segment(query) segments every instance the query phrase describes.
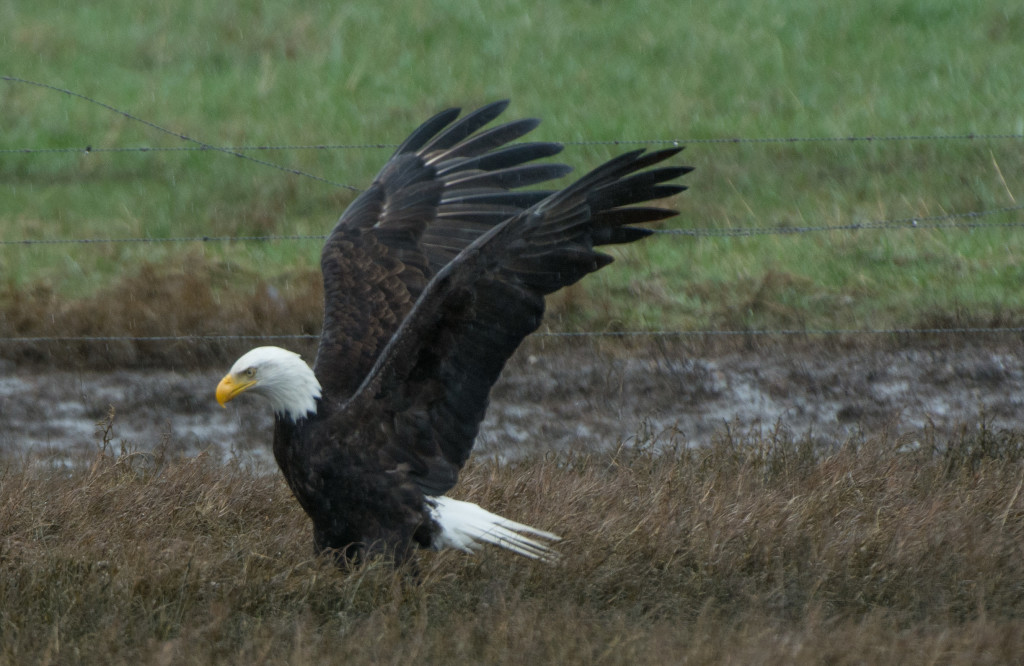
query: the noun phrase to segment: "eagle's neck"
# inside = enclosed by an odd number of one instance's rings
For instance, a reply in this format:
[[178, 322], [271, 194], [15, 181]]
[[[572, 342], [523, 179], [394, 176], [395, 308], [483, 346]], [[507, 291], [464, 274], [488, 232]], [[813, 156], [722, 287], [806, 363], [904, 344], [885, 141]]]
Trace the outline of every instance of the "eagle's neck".
[[293, 396], [275, 407], [274, 411], [276, 418], [295, 423], [316, 416], [319, 410], [320, 399], [319, 395], [305, 394]]
[[288, 362], [281, 364], [274, 368], [260, 385], [261, 391], [270, 402], [276, 417], [293, 423], [314, 416], [319, 412], [322, 393], [321, 385], [310, 367], [296, 356]]
[[299, 425], [308, 420], [316, 419], [321, 413], [321, 399], [318, 395], [308, 403], [304, 401], [301, 405], [297, 402], [291, 407], [280, 410], [275, 409], [275, 420], [286, 423], [290, 425]]

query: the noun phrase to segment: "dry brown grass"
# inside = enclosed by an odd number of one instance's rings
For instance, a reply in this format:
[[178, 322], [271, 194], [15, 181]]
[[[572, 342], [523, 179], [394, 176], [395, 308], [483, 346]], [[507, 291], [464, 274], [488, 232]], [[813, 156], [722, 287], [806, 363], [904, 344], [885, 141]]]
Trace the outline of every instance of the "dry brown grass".
[[[0, 283], [0, 360], [66, 369], [108, 369], [135, 367], [178, 369], [219, 366], [230, 362], [259, 342], [232, 336], [318, 335], [322, 316], [322, 284], [318, 269], [298, 269], [269, 283], [257, 272], [193, 251], [172, 262], [144, 263], [93, 295], [69, 297], [44, 281], [27, 287]], [[927, 333], [931, 328], [1020, 327], [1022, 319], [1009, 311], [981, 315], [962, 311], [947, 313], [924, 311], [908, 329], [926, 329], [881, 337], [850, 334], [824, 336], [688, 336], [669, 342], [650, 338], [593, 340], [592, 344], [617, 355], [669, 344], [685, 347], [689, 355], [730, 353], [743, 350], [808, 349], [820, 352], [838, 348], [961, 346], [984, 344], [988, 350], [1008, 343], [1015, 350], [1020, 344], [1020, 334], [988, 335]], [[577, 285], [550, 298], [544, 324], [546, 330], [620, 331], [619, 308], [605, 297]], [[730, 304], [737, 299], [723, 296], [721, 308], [709, 316], [711, 324], [727, 330], [744, 330], [749, 327], [741, 313], [777, 308], [775, 323], [782, 328], [801, 328], [807, 323], [778, 303], [779, 290], [792, 282], [789, 276], [771, 275], [742, 296], [742, 308]], [[313, 358], [317, 339], [266, 339], [266, 344], [281, 344]], [[534, 336], [526, 342], [551, 347], [563, 343]], [[74, 340], [79, 337], [115, 337], [111, 340]], [[154, 341], [130, 338], [160, 337]]]
[[4, 462], [0, 488], [0, 661], [11, 663], [211, 662], [234, 663], [410, 662], [517, 663], [1010, 663], [1024, 654], [1024, 436], [982, 428], [965, 431], [949, 442], [881, 438], [846, 443], [825, 453], [784, 434], [722, 432], [710, 449], [672, 451], [670, 433], [614, 454], [533, 459], [511, 465], [480, 463], [467, 468], [457, 493], [506, 515], [563, 533], [564, 565], [549, 568], [494, 551], [471, 557], [456, 553], [422, 554], [420, 581], [379, 563], [345, 572], [311, 556], [309, 525], [277, 475], [258, 474], [241, 463], [102, 450], [79, 466], [24, 459]]
[[[28, 289], [16, 286], [0, 287], [0, 338], [71, 337], [127, 337], [275, 335], [300, 335], [320, 332], [322, 312], [322, 285], [319, 270], [302, 270], [277, 282], [277, 288], [263, 280], [257, 273], [210, 259], [196, 251], [172, 263], [144, 263], [92, 296], [69, 298], [43, 282]], [[253, 340], [160, 340], [152, 341], [138, 340], [86, 341], [63, 340], [8, 343], [0, 346], [0, 357], [22, 364], [35, 362], [67, 368], [153, 367], [196, 367], [232, 359], [253, 346]], [[303, 341], [291, 341], [288, 345], [302, 347]]]

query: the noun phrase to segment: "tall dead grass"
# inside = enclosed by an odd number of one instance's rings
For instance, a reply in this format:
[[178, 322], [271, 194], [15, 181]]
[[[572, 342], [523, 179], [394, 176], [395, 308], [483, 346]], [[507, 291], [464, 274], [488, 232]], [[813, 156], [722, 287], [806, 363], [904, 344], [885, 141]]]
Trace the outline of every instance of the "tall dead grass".
[[[188, 337], [178, 341], [165, 338], [179, 336], [300, 335], [320, 332], [322, 313], [322, 283], [318, 270], [300, 270], [271, 284], [252, 271], [243, 271], [230, 263], [218, 262], [196, 252], [184, 255], [173, 263], [143, 263], [93, 295], [69, 299], [52, 286], [41, 282], [29, 288], [0, 285], [0, 338], [27, 338], [24, 342], [0, 344], [0, 357], [19, 363], [43, 363], [64, 368], [159, 367], [183, 368], [204, 366], [233, 359], [254, 345], [252, 340], [212, 339], [200, 343]], [[120, 339], [98, 341], [68, 340], [77, 337], [111, 337]], [[303, 347], [303, 341], [289, 341], [289, 346]], [[164, 337], [153, 341], [124, 338]], [[62, 338], [54, 340], [36, 340], [32, 338]]]
[[277, 475], [255, 472], [242, 462], [111, 451], [107, 444], [90, 460], [70, 466], [55, 459], [6, 460], [0, 483], [0, 658], [7, 663], [219, 662], [223, 663], [428, 662], [554, 663], [1008, 663], [1024, 656], [1024, 436], [979, 427], [947, 441], [887, 437], [849, 441], [828, 452], [791, 438], [784, 432], [722, 432], [707, 450], [674, 450], [670, 433], [612, 454], [553, 456], [510, 464], [480, 463], [466, 469], [457, 494], [504, 514], [564, 534], [564, 564], [550, 568], [493, 551], [477, 555], [423, 553], [418, 577], [377, 562], [345, 572], [311, 555], [309, 524]]
[[[319, 334], [322, 317], [322, 280], [317, 268], [300, 269], [268, 279], [257, 272], [194, 250], [169, 261], [141, 263], [103, 289], [89, 295], [69, 296], [45, 281], [30, 285], [0, 284], [0, 360], [67, 368], [108, 370], [112, 368], [153, 367], [181, 369], [228, 364], [257, 343], [251, 339], [235, 339], [230, 336], [282, 336]], [[973, 315], [967, 312], [937, 313], [922, 311], [915, 322], [899, 333], [883, 337], [852, 334], [771, 337], [762, 335], [686, 336], [670, 343], [660, 340], [655, 345], [684, 344], [691, 353], [717, 354], [775, 347], [812, 349], [929, 346], [1020, 345], [1019, 335], [1008, 333], [980, 337], [975, 333], [933, 333], [933, 328], [1012, 328], [1020, 325], [1021, 318], [1009, 311]], [[544, 326], [553, 330], [613, 331], [622, 329], [621, 308], [608, 306], [608, 295], [577, 286], [550, 297]], [[756, 294], [737, 308], [728, 297], [708, 316], [711, 327], [741, 332], [751, 326], [740, 314], [761, 307], [778, 295], [771, 289], [788, 283], [776, 275], [755, 290]], [[285, 344], [311, 359], [315, 354], [316, 340], [288, 339]], [[639, 346], [649, 351], [651, 339], [609, 341], [620, 354]], [[784, 329], [803, 327], [792, 313], [775, 317], [772, 325]], [[558, 343], [548, 338], [541, 343], [552, 347]], [[529, 338], [526, 344], [541, 344], [537, 338]], [[99, 337], [106, 340], [74, 340]]]

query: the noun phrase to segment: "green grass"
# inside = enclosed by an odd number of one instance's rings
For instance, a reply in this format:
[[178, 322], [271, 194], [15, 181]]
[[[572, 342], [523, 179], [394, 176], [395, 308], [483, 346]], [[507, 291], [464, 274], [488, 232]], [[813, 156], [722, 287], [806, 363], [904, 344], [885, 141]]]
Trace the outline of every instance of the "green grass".
[[[628, 5], [571, 0], [543, 4], [440, 1], [393, 7], [378, 3], [181, 2], [155, 8], [110, 0], [93, 3], [3, 3], [0, 20], [12, 28], [0, 42], [4, 73], [72, 89], [199, 140], [217, 145], [398, 143], [424, 117], [450, 104], [471, 105], [506, 96], [514, 100], [509, 116], [537, 115], [545, 120], [535, 137], [562, 141], [1024, 133], [1024, 100], [1019, 87], [1019, 63], [1024, 61], [1024, 10], [1009, 0], [877, 0], [834, 6], [783, 1], [703, 3], [648, 0]], [[912, 326], [952, 312], [978, 323], [1015, 320], [1023, 312], [1020, 233], [1011, 229], [834, 232], [747, 238], [657, 237], [624, 252], [625, 263], [588, 280], [549, 322], [556, 327], [686, 328], [806, 326], [810, 328]], [[882, 142], [692, 144], [681, 159], [699, 168], [685, 180], [692, 189], [675, 202], [682, 214], [670, 226], [694, 228], [830, 225], [983, 210], [1018, 204], [1024, 194], [1024, 152], [1021, 139]], [[351, 191], [212, 152], [0, 154], [0, 235], [3, 239], [214, 236], [325, 233], [350, 199]], [[316, 241], [269, 244], [155, 244], [0, 246], [1, 300], [44, 284], [63, 299], [91, 298], [145, 261], [174, 268], [188, 255], [258, 273], [280, 290], [301, 269], [316, 270]], [[181, 141], [84, 101], [23, 84], [0, 82], [0, 148], [185, 146]], [[366, 185], [389, 153], [384, 149], [263, 151], [253, 155], [357, 187]], [[583, 170], [625, 148], [602, 145], [569, 145], [563, 159]], [[214, 286], [229, 300], [246, 286], [228, 281]], [[1018, 212], [990, 218], [994, 222], [1020, 222]]]
[[1024, 651], [1024, 492], [1024, 439], [1019, 432], [996, 432], [981, 425], [945, 441], [927, 430], [906, 438], [852, 439], [830, 450], [788, 436], [782, 426], [769, 433], [719, 432], [709, 448], [673, 450], [673, 433], [638, 434], [638, 447], [600, 455], [582, 454], [470, 465], [461, 477], [458, 495], [509, 516], [562, 533], [563, 565], [546, 567], [502, 552], [421, 554], [419, 581], [380, 562], [343, 572], [311, 556], [310, 526], [278, 474], [259, 474], [239, 459], [220, 464], [214, 454], [182, 459], [163, 452], [114, 454], [108, 445], [69, 464], [65, 456], [0, 460], [0, 662], [5, 663], [479, 663], [766, 663], [770, 664], [955, 663], [1015, 663]]
[[[721, 432], [709, 449], [523, 460], [515, 465], [473, 463], [460, 480], [459, 495], [531, 524], [563, 532], [568, 567], [550, 570], [497, 553], [424, 555], [419, 585], [378, 565], [343, 574], [310, 556], [308, 523], [277, 474], [256, 474], [237, 461], [104, 452], [70, 466], [44, 457], [0, 461], [0, 663], [260, 662], [718, 663], [1011, 662], [1023, 652], [1021, 436], [980, 429], [912, 451], [897, 437], [845, 442], [828, 451], [776, 434]], [[0, 2], [0, 73], [69, 88], [173, 130], [215, 145], [396, 143], [437, 109], [510, 97], [512, 116], [541, 116], [537, 139], [578, 141], [1024, 133], [1024, 9], [1009, 0], [865, 0], [849, 3], [558, 0], [554, 2], [291, 3], [194, 1], [157, 5], [105, 0], [85, 3]], [[659, 236], [616, 253], [623, 261], [552, 300], [554, 328], [876, 328], [935, 323], [997, 324], [1024, 320], [1024, 243], [1018, 229], [835, 232], [731, 238]], [[268, 243], [154, 243], [0, 247], [0, 335], [314, 333], [319, 322], [316, 241]], [[680, 159], [697, 167], [668, 227], [705, 229], [834, 225], [991, 209], [1021, 203], [1024, 189], [1021, 139], [794, 143], [692, 143]], [[350, 191], [213, 152], [0, 153], [0, 240], [324, 234], [353, 195]], [[180, 147], [185, 143], [77, 98], [22, 84], [0, 82], [0, 149]], [[357, 187], [368, 183], [388, 149], [259, 151], [254, 156]], [[13, 358], [159, 364], [212, 361], [208, 350], [182, 345], [81, 344], [47, 355], [18, 346]], [[569, 144], [562, 158], [583, 171], [627, 147]], [[225, 345], [212, 351], [224, 358], [242, 351]], [[1020, 223], [1020, 212], [989, 219]]]

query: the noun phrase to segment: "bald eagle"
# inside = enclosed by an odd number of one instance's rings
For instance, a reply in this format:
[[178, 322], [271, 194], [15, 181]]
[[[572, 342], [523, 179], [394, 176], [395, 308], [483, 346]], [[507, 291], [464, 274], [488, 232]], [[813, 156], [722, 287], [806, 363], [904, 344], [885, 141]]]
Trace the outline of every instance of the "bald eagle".
[[318, 353], [312, 369], [297, 354], [275, 347], [259, 347], [241, 356], [215, 389], [221, 406], [243, 393], [263, 396], [275, 413], [273, 454], [292, 492], [312, 520], [315, 550], [332, 552], [341, 562], [379, 553], [401, 563], [418, 547], [470, 551], [491, 543], [532, 559], [555, 561], [557, 535], [503, 518], [472, 504], [445, 497], [469, 455], [487, 406], [489, 392], [512, 353], [541, 322], [547, 295], [612, 262], [594, 246], [637, 241], [652, 232], [632, 225], [668, 218], [677, 211], [637, 204], [674, 195], [686, 188], [669, 182], [692, 170], [688, 166], [655, 166], [681, 150], [631, 151], [614, 158], [562, 190], [518, 189], [562, 176], [572, 169], [560, 164], [534, 162], [561, 152], [560, 144], [537, 142], [513, 143], [540, 123], [528, 118], [485, 129], [508, 105], [502, 100], [460, 117], [460, 109], [447, 109], [427, 121], [400, 145], [371, 185], [344, 212], [323, 246], [324, 318]]

